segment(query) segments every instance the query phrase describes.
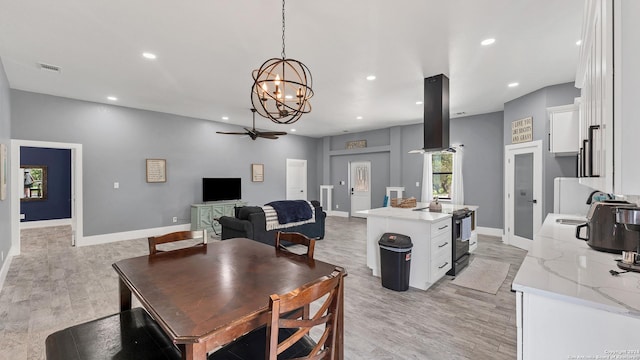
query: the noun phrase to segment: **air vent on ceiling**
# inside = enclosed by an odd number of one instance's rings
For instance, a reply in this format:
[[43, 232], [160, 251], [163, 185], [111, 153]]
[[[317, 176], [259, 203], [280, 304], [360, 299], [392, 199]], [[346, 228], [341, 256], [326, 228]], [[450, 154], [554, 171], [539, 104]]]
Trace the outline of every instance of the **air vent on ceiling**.
[[38, 67], [42, 70], [44, 70], [52, 72], [59, 73], [61, 72], [61, 68], [59, 66], [43, 63], [37, 63]]
[[464, 115], [467, 113], [465, 112], [457, 112], [453, 115], [460, 116]]

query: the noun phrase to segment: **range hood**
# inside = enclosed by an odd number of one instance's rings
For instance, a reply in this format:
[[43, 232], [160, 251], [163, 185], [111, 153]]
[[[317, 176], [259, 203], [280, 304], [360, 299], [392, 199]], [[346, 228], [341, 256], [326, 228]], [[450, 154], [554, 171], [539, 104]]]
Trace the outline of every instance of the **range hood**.
[[450, 148], [449, 125], [450, 120], [449, 105], [449, 80], [444, 74], [440, 74], [424, 79], [424, 140], [422, 149], [413, 150], [409, 153], [420, 153], [441, 151]]

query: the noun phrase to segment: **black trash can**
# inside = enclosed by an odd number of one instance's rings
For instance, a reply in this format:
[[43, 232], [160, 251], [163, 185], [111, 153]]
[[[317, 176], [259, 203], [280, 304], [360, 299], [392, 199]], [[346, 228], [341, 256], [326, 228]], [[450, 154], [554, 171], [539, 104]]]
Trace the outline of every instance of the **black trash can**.
[[409, 284], [412, 243], [410, 236], [392, 233], [386, 233], [379, 239], [381, 274], [382, 286], [389, 289], [397, 291], [404, 291], [408, 290]]

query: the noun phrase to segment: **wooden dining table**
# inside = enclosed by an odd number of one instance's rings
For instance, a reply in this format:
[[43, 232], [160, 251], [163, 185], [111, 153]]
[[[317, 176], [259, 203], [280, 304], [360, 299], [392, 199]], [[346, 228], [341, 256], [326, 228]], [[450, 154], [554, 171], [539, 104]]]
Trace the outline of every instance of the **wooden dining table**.
[[[323, 276], [330, 274], [336, 269], [334, 265], [287, 252], [250, 239], [238, 238], [155, 254], [126, 259], [114, 263], [113, 267], [119, 276], [120, 304], [121, 310], [131, 309], [132, 293], [136, 295], [142, 305], [181, 350], [184, 359], [206, 359], [208, 353], [244, 334], [267, 323], [269, 295], [286, 293]], [[344, 289], [340, 289], [336, 346], [337, 359], [343, 359], [343, 321]]]

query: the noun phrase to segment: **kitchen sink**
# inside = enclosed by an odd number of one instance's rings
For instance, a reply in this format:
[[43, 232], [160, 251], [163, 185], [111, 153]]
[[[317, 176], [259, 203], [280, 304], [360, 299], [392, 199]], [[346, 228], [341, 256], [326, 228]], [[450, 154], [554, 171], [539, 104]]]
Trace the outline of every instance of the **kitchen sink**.
[[586, 220], [574, 219], [558, 218], [560, 219], [556, 219], [556, 222], [560, 224], [571, 225], [577, 225], [582, 224], [586, 222]]

